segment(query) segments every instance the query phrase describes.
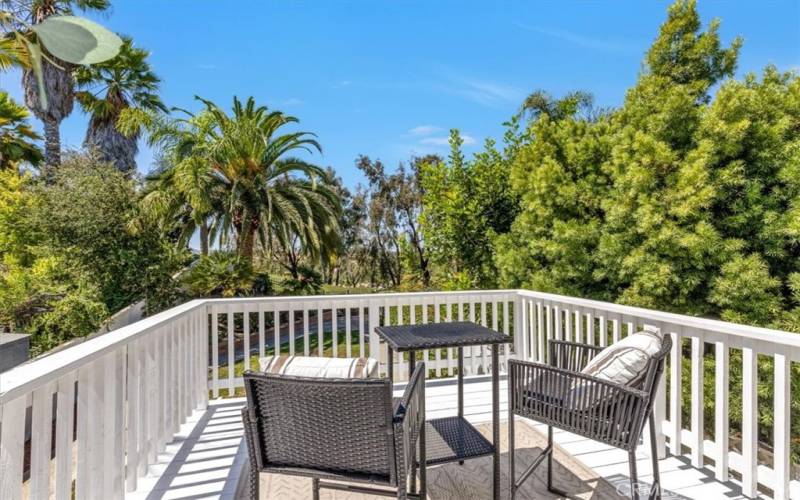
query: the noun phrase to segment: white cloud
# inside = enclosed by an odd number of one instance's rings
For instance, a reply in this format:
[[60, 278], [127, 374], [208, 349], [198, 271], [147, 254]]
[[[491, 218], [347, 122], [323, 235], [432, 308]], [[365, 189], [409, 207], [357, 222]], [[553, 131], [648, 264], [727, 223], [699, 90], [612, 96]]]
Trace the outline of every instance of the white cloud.
[[438, 88], [448, 93], [460, 96], [468, 100], [487, 106], [505, 105], [510, 102], [517, 103], [521, 101], [526, 95], [524, 91], [516, 87], [499, 82], [484, 80], [465, 76], [446, 69], [441, 72], [443, 77], [448, 81], [446, 84], [438, 85]]
[[408, 131], [409, 135], [420, 136], [424, 136], [432, 134], [438, 132], [443, 129], [432, 125], [420, 125], [413, 128]]
[[296, 98], [290, 98], [283, 101], [280, 104], [283, 106], [296, 106], [301, 105], [305, 102], [301, 100]]
[[[420, 140], [420, 144], [428, 146], [445, 146], [449, 145], [449, 136], [439, 136], [435, 137], [427, 137]], [[476, 143], [476, 140], [472, 137], [468, 135], [460, 135], [464, 145], [471, 145]]]
[[544, 35], [568, 43], [585, 48], [600, 51], [620, 53], [629, 53], [637, 51], [637, 47], [630, 43], [622, 43], [604, 38], [597, 38], [589, 37], [576, 33], [565, 30], [535, 26], [530, 26], [520, 23], [515, 23], [516, 26], [522, 29]]

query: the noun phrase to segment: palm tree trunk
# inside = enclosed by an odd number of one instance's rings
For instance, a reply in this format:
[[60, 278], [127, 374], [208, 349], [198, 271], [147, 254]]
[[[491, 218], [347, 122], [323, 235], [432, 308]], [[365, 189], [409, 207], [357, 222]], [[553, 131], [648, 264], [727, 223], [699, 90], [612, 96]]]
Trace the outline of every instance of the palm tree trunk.
[[199, 231], [200, 229], [199, 239], [200, 237], [200, 248], [202, 256], [207, 256], [209, 252], [209, 229], [207, 221], [203, 221], [200, 226]]
[[240, 255], [244, 256], [248, 261], [252, 263], [254, 254], [254, 249], [256, 228], [251, 226], [246, 232], [240, 233], [237, 247]]
[[61, 151], [59, 121], [53, 118], [48, 118], [43, 121], [45, 137], [45, 165], [44, 170], [45, 177], [49, 182], [52, 178], [53, 172], [61, 163], [60, 153]]

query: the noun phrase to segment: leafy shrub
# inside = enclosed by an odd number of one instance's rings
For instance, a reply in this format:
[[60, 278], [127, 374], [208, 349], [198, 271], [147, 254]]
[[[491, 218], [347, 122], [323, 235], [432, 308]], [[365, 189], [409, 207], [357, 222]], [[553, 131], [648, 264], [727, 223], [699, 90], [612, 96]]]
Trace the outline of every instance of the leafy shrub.
[[283, 284], [285, 294], [290, 295], [316, 295], [322, 293], [323, 280], [321, 274], [310, 266], [300, 265], [297, 270], [297, 277], [293, 276], [286, 279]]
[[265, 295], [272, 291], [271, 280], [266, 273], [255, 272], [249, 259], [233, 252], [218, 251], [202, 257], [194, 264], [184, 278], [184, 282], [193, 296], [212, 297], [224, 297]]

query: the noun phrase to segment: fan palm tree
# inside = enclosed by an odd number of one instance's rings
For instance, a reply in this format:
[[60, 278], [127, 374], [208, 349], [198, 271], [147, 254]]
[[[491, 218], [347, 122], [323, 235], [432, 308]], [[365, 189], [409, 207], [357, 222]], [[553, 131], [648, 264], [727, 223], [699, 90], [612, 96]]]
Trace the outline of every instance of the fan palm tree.
[[[120, 170], [124, 172], [135, 170], [135, 157], [138, 152], [138, 140], [141, 134], [142, 122], [149, 112], [168, 111], [157, 95], [160, 80], [151, 69], [147, 61], [149, 54], [146, 50], [134, 47], [132, 39], [123, 36], [123, 43], [117, 57], [102, 63], [78, 68], [75, 72], [76, 83], [79, 90], [75, 95], [82, 108], [91, 116], [84, 142], [84, 147], [97, 149], [101, 159], [111, 162]], [[122, 118], [126, 122], [125, 133], [120, 132], [119, 122]]]
[[40, 139], [27, 122], [29, 113], [25, 108], [14, 102], [6, 92], [0, 91], [0, 170], [11, 168], [18, 168], [19, 163], [27, 163], [34, 166], [38, 166], [42, 159], [42, 154], [38, 146], [32, 142]]
[[222, 210], [218, 215], [214, 229], [223, 242], [234, 238], [237, 252], [252, 260], [257, 239], [264, 248], [269, 248], [270, 238], [283, 238], [290, 233], [298, 235], [306, 247], [322, 253], [328, 247], [327, 243], [337, 234], [338, 215], [341, 210], [341, 202], [337, 195], [320, 180], [325, 180], [325, 170], [290, 155], [296, 151], [321, 152], [321, 147], [312, 134], [305, 132], [280, 133], [282, 127], [299, 120], [278, 111], [269, 111], [265, 106], [257, 106], [252, 96], [244, 103], [234, 96], [232, 114], [228, 114], [213, 102], [201, 99], [212, 124], [207, 153], [214, 177], [219, 187]]
[[[60, 137], [60, 124], [72, 111], [74, 103], [74, 82], [73, 73], [75, 66], [48, 55], [42, 62], [42, 79], [47, 102], [42, 102], [36, 75], [31, 67], [23, 70], [22, 81], [25, 97], [25, 104], [43, 124], [45, 140], [45, 165], [49, 170], [60, 165], [61, 142]], [[110, 0], [3, 0], [3, 6], [15, 12], [16, 18], [22, 19], [29, 24], [37, 24], [54, 15], [72, 14], [74, 9], [103, 11], [110, 6]]]

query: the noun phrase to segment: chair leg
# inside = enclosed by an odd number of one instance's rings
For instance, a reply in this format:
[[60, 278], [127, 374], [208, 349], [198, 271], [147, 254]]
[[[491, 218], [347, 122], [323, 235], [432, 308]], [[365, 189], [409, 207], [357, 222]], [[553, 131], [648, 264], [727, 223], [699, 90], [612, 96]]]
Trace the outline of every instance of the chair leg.
[[312, 481], [312, 496], [313, 500], [319, 500], [320, 496], [320, 480], [317, 478], [313, 478]]
[[555, 450], [553, 440], [553, 427], [548, 425], [548, 461], [547, 484], [548, 491], [558, 496], [565, 497], [569, 496], [564, 491], [554, 487], [553, 484], [553, 458]]
[[515, 456], [514, 429], [514, 414], [509, 410], [508, 425], [508, 445], [509, 467], [509, 476], [510, 480], [509, 491], [511, 500], [515, 500], [516, 494]]
[[629, 462], [630, 476], [631, 498], [633, 500], [639, 500], [638, 489], [638, 480], [636, 466], [636, 461], [635, 450], [631, 450], [633, 451], [629, 451]]
[[252, 461], [251, 461], [249, 465], [249, 476], [250, 496], [250, 500], [259, 500], [259, 495], [260, 481], [259, 472]]
[[410, 478], [409, 493], [415, 494], [417, 490], [416, 480], [417, 472], [417, 463], [415, 459], [412, 464]]
[[649, 419], [651, 449], [650, 453], [651, 455], [652, 467], [653, 481], [649, 497], [654, 498], [661, 499], [661, 488], [659, 470], [659, 465], [657, 453], [657, 448], [655, 428], [655, 419], [653, 413], [651, 412]]
[[547, 485], [548, 491], [553, 491], [552, 479], [553, 473], [553, 430], [552, 426], [548, 426], [548, 447], [550, 451], [548, 453], [548, 462], [547, 481]]

